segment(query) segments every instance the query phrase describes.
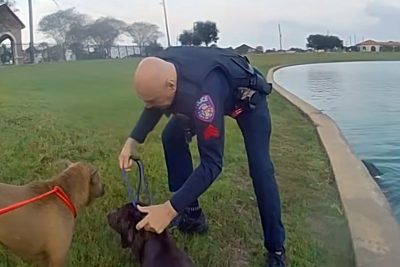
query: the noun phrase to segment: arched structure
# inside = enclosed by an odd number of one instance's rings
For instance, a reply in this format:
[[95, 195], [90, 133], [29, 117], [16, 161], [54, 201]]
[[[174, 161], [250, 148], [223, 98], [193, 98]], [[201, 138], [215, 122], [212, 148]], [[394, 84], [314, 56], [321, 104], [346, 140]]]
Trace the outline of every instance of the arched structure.
[[11, 44], [11, 48], [12, 62], [15, 64], [23, 64], [24, 59], [21, 36], [21, 31], [26, 27], [23, 23], [7, 5], [3, 4], [4, 5], [0, 5], [0, 53], [2, 49], [1, 43], [5, 40], [10, 40]]

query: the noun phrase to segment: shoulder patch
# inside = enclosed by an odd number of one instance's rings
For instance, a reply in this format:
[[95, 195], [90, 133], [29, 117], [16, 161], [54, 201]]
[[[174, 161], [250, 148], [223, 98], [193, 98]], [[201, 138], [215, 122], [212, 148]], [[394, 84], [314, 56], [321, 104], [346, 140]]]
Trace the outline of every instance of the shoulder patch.
[[215, 107], [213, 102], [210, 96], [208, 95], [203, 95], [196, 103], [195, 110], [195, 114], [198, 119], [201, 120], [205, 122], [212, 122], [214, 118], [215, 114]]

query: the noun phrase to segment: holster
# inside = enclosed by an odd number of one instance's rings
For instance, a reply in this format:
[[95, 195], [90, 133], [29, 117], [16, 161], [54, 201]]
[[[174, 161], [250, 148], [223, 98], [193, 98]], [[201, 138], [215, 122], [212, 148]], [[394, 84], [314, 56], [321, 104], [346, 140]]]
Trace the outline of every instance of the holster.
[[237, 102], [234, 110], [241, 110], [241, 112], [254, 109], [256, 106], [265, 96], [270, 94], [272, 90], [272, 84], [268, 83], [260, 71], [252, 66], [249, 61], [247, 57], [242, 57], [242, 59], [232, 58], [233, 62], [242, 69], [242, 74], [244, 74], [243, 71], [245, 71], [246, 75], [244, 78], [242, 75], [241, 79], [237, 79], [235, 87], [236, 88], [235, 95]]
[[179, 123], [183, 129], [185, 134], [185, 142], [189, 144], [192, 140], [193, 136], [195, 135], [194, 132], [195, 132], [193, 123], [191, 121], [187, 116], [180, 114], [174, 114], [174, 116], [179, 122]]

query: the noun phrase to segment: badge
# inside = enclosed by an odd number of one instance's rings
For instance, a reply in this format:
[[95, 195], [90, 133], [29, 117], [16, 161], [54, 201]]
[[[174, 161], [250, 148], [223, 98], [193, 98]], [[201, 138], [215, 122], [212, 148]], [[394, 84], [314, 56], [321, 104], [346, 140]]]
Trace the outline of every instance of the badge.
[[212, 138], [218, 138], [220, 136], [220, 132], [219, 132], [218, 128], [217, 128], [213, 125], [210, 124], [204, 131], [204, 139], [207, 141]]
[[212, 122], [214, 118], [215, 114], [215, 107], [213, 102], [210, 96], [208, 95], [203, 95], [196, 103], [195, 112], [198, 119], [203, 121], [206, 122]]

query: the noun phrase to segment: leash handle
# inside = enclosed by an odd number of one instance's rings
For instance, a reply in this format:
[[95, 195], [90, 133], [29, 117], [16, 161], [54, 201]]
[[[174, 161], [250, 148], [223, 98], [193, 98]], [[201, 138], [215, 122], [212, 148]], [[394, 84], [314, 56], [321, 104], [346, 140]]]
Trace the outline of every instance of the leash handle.
[[134, 205], [136, 205], [135, 201], [133, 197], [133, 189], [129, 181], [129, 178], [127, 173], [123, 168], [121, 171], [122, 178], [123, 177], [128, 190], [129, 199], [131, 200]]
[[153, 198], [149, 191], [148, 181], [147, 178], [144, 173], [144, 168], [143, 164], [141, 160], [132, 156], [129, 158], [132, 159], [137, 164], [138, 168], [138, 178], [136, 194], [135, 198], [134, 199], [133, 189], [129, 181], [129, 177], [126, 171], [124, 170], [121, 172], [127, 186], [128, 190], [129, 197], [132, 201], [132, 202], [135, 206], [140, 200], [140, 195], [142, 183], [142, 179], [143, 180], [144, 186], [144, 191], [146, 195], [147, 195], [149, 200], [149, 204], [153, 204]]
[[153, 204], [153, 200], [152, 196], [149, 191], [148, 179], [147, 178], [145, 175], [144, 171], [144, 167], [142, 161], [139, 160], [141, 159], [132, 159], [137, 163], [139, 172], [138, 174], [139, 178], [138, 190], [137, 191], [136, 201], [139, 201], [141, 188], [141, 182], [143, 179], [144, 189], [144, 193], [148, 196], [149, 200], [149, 204]]

